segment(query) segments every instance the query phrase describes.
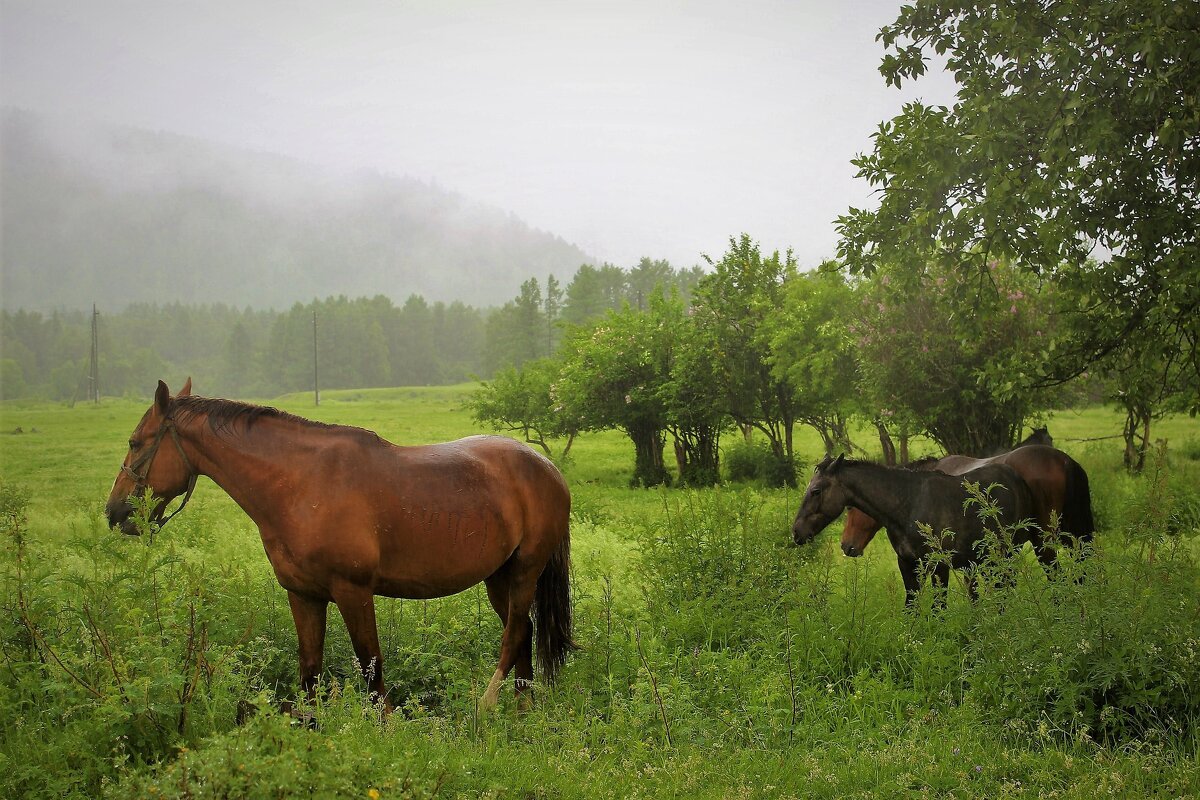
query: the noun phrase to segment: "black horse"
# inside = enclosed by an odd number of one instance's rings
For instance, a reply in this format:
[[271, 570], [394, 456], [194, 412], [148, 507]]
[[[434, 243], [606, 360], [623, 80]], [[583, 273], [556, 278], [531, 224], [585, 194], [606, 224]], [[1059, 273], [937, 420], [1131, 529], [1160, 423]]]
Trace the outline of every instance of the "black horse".
[[[937, 548], [949, 553], [949, 560], [939, 560], [932, 566], [932, 579], [939, 592], [939, 603], [943, 603], [950, 568], [963, 569], [977, 565], [981, 557], [978, 546], [989, 530], [978, 509], [968, 502], [970, 494], [964, 484], [973, 483], [988, 491], [999, 512], [996, 522], [1012, 531], [1011, 542], [1016, 547], [1028, 540], [1029, 527], [1020, 525], [1033, 515], [1033, 498], [1027, 485], [1012, 468], [1002, 464], [988, 465], [955, 477], [940, 472], [888, 467], [869, 462], [845, 460], [841, 455], [835, 460], [828, 457], [818, 464], [793, 524], [793, 540], [800, 545], [809, 541], [848, 507], [855, 508], [882, 522], [897, 556], [899, 569], [906, 589], [906, 606], [912, 606], [918, 591], [923, 570]], [[966, 581], [970, 597], [976, 598], [974, 574], [968, 574]], [[921, 524], [929, 525], [929, 537], [922, 531]], [[1004, 543], [1008, 537], [999, 535], [997, 541]]]

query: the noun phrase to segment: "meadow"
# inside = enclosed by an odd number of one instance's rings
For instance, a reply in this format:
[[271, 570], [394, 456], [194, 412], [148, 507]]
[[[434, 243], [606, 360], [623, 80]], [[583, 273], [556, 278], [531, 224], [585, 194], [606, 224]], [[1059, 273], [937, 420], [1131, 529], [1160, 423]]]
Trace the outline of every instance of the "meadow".
[[[254, 526], [217, 486], [202, 478], [189, 507], [154, 537], [128, 538], [107, 529], [102, 506], [147, 399], [106, 399], [98, 405], [0, 403], [0, 797], [740, 797], [1190, 797], [1200, 795], [1200, 545], [1200, 421], [1182, 416], [1158, 422], [1154, 435], [1164, 440], [1141, 477], [1121, 468], [1120, 416], [1105, 408], [1055, 412], [1046, 422], [1058, 445], [1079, 460], [1089, 472], [1099, 533], [1089, 558], [1064, 562], [1062, 576], [1050, 582], [1028, 552], [1018, 561], [1015, 587], [988, 591], [971, 605], [955, 576], [947, 610], [934, 614], [927, 598], [907, 613], [893, 554], [882, 537], [856, 560], [838, 550], [839, 520], [807, 547], [790, 547], [790, 527], [801, 493], [740, 483], [707, 490], [628, 489], [633, 447], [615, 431], [580, 437], [563, 467], [573, 493], [572, 544], [577, 650], [553, 687], [537, 684], [534, 709], [521, 712], [507, 690], [497, 713], [479, 715], [476, 704], [494, 667], [501, 629], [481, 586], [451, 598], [427, 601], [377, 600], [385, 674], [397, 712], [384, 720], [366, 699], [340, 619], [332, 612], [316, 731], [277, 711], [279, 700], [296, 697], [296, 639], [284, 592], [275, 582]], [[326, 392], [319, 406], [306, 394], [272, 398], [270, 404], [310, 418], [367, 427], [398, 444], [432, 443], [480, 431], [462, 405], [471, 385], [453, 387]], [[822, 453], [815, 433], [796, 429], [802, 484]]]

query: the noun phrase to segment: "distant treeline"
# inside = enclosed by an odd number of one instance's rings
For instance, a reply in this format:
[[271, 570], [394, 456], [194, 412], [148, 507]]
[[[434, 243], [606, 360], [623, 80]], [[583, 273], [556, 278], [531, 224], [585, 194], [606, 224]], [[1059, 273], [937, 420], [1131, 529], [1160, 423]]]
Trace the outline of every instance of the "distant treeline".
[[[553, 275], [525, 280], [516, 298], [496, 307], [478, 308], [460, 303], [429, 302], [415, 294], [398, 306], [387, 296], [352, 298], [338, 296], [296, 305], [285, 311], [240, 309], [232, 305], [132, 305], [118, 312], [98, 308], [99, 386], [102, 396], [146, 395], [159, 379], [191, 375], [204, 395], [258, 398], [311, 389], [316, 378], [324, 389], [443, 384], [490, 377], [496, 370], [553, 354], [566, 327], [586, 324], [627, 303], [635, 309], [647, 305], [652, 295], [676, 290], [686, 299], [703, 274], [699, 267], [676, 270], [664, 261], [644, 259], [634, 268], [582, 265], [565, 288]], [[33, 398], [68, 401], [87, 398], [90, 384], [92, 314], [88, 310], [47, 313], [3, 311], [0, 344], [0, 399]]]

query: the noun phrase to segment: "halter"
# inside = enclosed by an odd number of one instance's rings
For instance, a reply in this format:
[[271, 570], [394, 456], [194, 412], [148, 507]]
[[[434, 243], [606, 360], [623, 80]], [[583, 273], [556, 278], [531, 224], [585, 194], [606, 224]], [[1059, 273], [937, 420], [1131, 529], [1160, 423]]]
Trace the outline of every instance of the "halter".
[[136, 490], [149, 489], [148, 476], [159, 447], [165, 435], [169, 431], [189, 476], [187, 488], [182, 502], [178, 508], [164, 518], [161, 514], [170, 500], [163, 500], [150, 515], [150, 521], [156, 524], [160, 529], [185, 507], [191, 497], [199, 474], [192, 466], [182, 447], [177, 429], [172, 418], [167, 416], [157, 431], [149, 448], [128, 466], [122, 464], [121, 471], [126, 474], [134, 481]]

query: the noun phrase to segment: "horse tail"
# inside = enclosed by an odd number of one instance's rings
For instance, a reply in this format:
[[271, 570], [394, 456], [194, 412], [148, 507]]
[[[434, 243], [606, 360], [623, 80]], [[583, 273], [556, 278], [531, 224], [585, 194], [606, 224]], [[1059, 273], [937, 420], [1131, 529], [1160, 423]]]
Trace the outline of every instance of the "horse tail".
[[572, 636], [572, 610], [570, 590], [570, 536], [568, 530], [543, 570], [536, 583], [535, 606], [538, 663], [548, 682], [553, 682], [564, 663], [569, 651], [578, 648]]
[[1062, 531], [1070, 535], [1074, 542], [1089, 543], [1093, 540], [1095, 527], [1091, 503], [1089, 481], [1086, 471], [1073, 459], [1068, 458], [1068, 466], [1066, 480], [1066, 489], [1060, 526]]

